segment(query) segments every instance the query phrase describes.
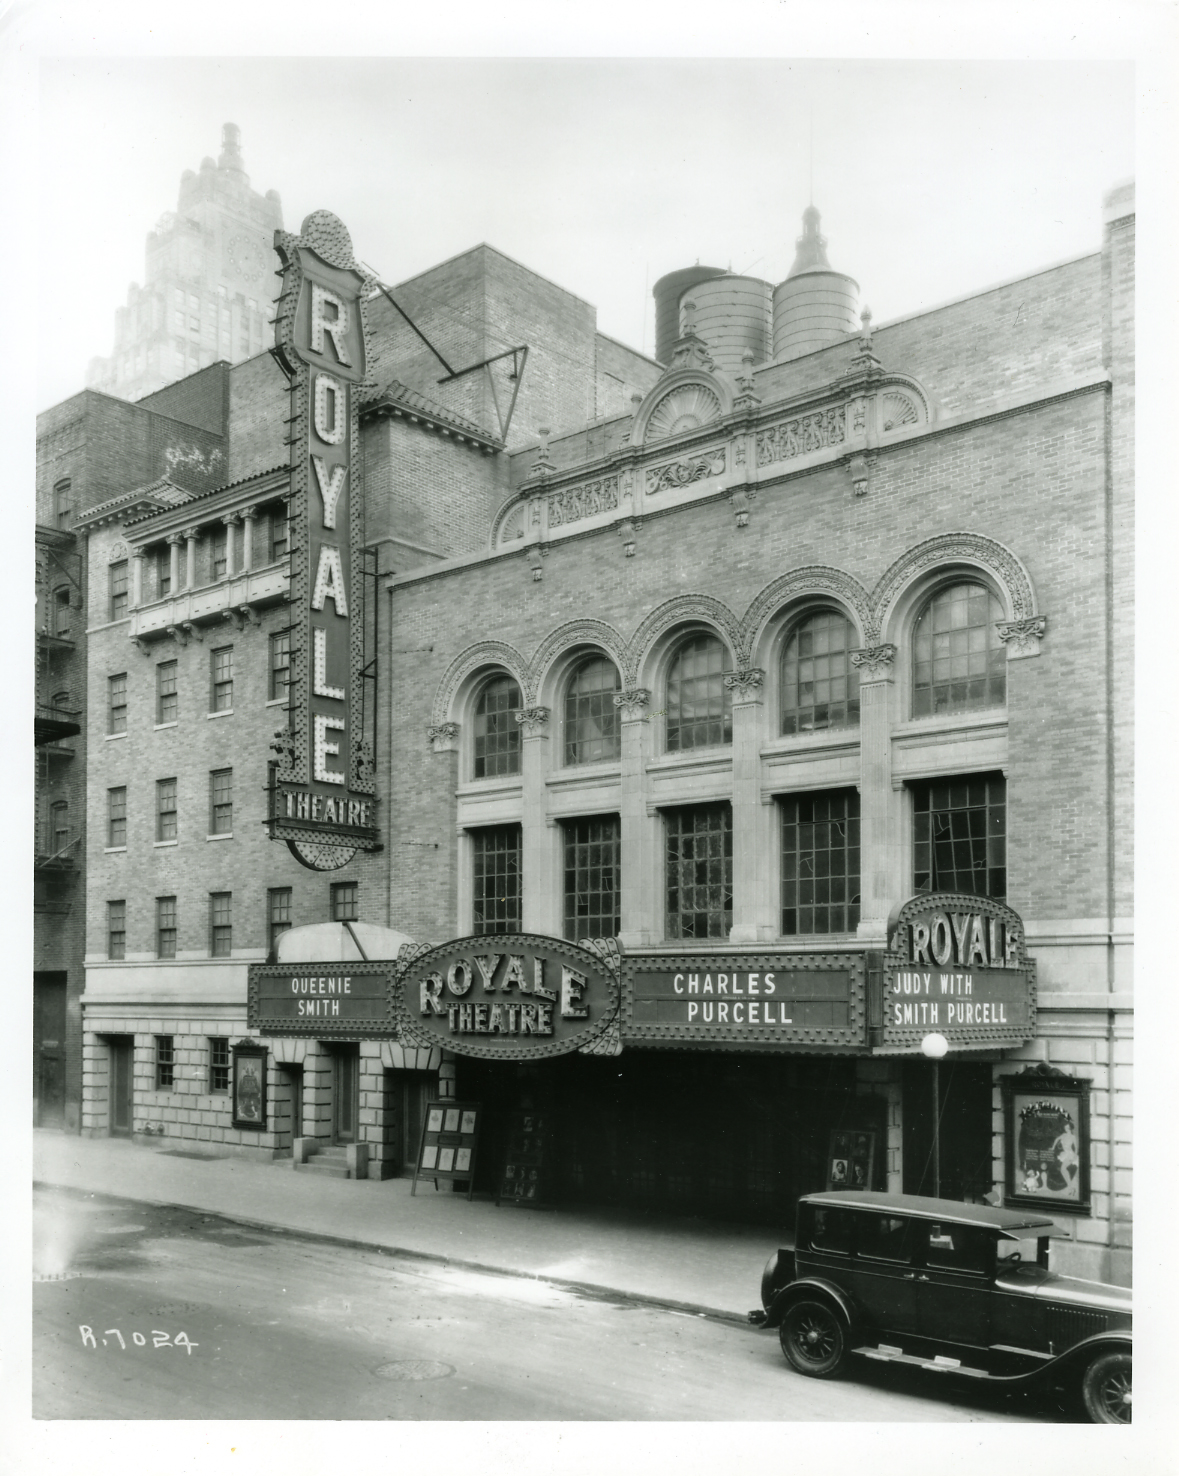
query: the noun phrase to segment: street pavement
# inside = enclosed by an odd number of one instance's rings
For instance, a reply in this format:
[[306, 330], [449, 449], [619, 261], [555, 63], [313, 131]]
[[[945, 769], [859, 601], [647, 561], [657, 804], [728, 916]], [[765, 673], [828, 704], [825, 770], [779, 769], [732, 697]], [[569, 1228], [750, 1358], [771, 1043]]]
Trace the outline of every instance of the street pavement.
[[106, 1196], [82, 1189], [41, 1188], [35, 1194], [33, 1413], [35, 1420], [747, 1421], [1016, 1424], [1054, 1420], [1054, 1411], [989, 1390], [931, 1388], [910, 1370], [870, 1367], [835, 1382], [802, 1379], [786, 1366], [775, 1336], [732, 1319], [655, 1306], [617, 1292], [578, 1290], [542, 1278], [475, 1270], [463, 1265], [251, 1225], [200, 1209]]

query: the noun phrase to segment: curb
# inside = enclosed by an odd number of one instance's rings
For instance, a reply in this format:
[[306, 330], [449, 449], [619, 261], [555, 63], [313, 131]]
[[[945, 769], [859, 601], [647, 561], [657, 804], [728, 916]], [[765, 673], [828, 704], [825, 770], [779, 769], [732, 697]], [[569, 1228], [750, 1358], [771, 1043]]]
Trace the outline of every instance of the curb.
[[663, 1298], [593, 1283], [583, 1282], [431, 1252], [305, 1229], [174, 1201], [88, 1190], [34, 1178], [33, 1188], [89, 1197], [126, 1205], [145, 1205], [198, 1213], [225, 1223], [289, 1236], [309, 1242], [393, 1256], [489, 1275], [530, 1280], [599, 1300], [613, 1300], [750, 1328], [747, 1315], [695, 1303]]

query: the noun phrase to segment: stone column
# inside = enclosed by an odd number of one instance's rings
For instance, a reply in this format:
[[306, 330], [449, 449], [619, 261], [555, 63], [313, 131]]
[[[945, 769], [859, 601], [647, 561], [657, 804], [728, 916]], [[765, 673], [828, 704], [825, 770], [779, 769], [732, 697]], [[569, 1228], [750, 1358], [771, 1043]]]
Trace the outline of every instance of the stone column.
[[522, 927], [527, 931], [553, 934], [560, 931], [556, 916], [554, 880], [559, 870], [553, 865], [554, 827], [548, 826], [545, 782], [549, 766], [550, 744], [548, 729], [551, 709], [537, 706], [516, 711], [516, 721], [521, 725], [522, 823]]
[[241, 511], [242, 526], [242, 549], [241, 568], [240, 572], [248, 574], [252, 568], [254, 525], [257, 510], [255, 506], [248, 506]]
[[903, 797], [893, 791], [891, 761], [893, 668], [896, 646], [885, 644], [852, 652], [852, 663], [859, 671], [861, 771], [860, 789], [861, 805], [861, 912], [857, 938], [864, 946], [885, 947], [888, 915], [894, 902], [908, 894], [909, 876], [903, 841]]
[[191, 590], [196, 584], [196, 553], [199, 529], [193, 527], [183, 530], [183, 536], [186, 541], [186, 589]]
[[132, 551], [131, 562], [132, 573], [130, 607], [134, 609], [139, 607], [142, 603], [143, 577], [143, 551], [138, 549]]
[[226, 528], [226, 578], [232, 578], [237, 571], [235, 561], [235, 545], [234, 530], [239, 520], [239, 514], [233, 513], [223, 516], [222, 521]]
[[182, 533], [173, 533], [168, 535], [166, 540], [169, 548], [169, 563], [170, 595], [175, 596], [180, 587], [179, 550], [183, 537]]
[[733, 920], [729, 940], [735, 943], [751, 943], [777, 936], [772, 891], [772, 808], [762, 805], [760, 749], [763, 738], [763, 698], [764, 670], [755, 668], [726, 675], [724, 681], [732, 696]]
[[638, 688], [617, 693], [613, 699], [621, 717], [621, 935], [623, 946], [642, 947], [662, 938], [662, 902], [659, 883], [660, 870], [658, 847], [660, 818], [647, 815], [645, 766], [650, 755], [649, 690]]

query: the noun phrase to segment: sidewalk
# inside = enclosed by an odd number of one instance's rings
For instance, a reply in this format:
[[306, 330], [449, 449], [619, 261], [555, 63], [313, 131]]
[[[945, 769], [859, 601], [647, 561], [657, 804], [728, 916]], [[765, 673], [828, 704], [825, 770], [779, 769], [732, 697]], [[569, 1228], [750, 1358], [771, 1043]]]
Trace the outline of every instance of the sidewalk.
[[432, 1181], [419, 1182], [416, 1196], [410, 1197], [411, 1180], [353, 1181], [294, 1172], [289, 1160], [261, 1163], [234, 1158], [193, 1159], [120, 1139], [89, 1139], [48, 1131], [34, 1132], [33, 1175], [35, 1183], [153, 1203], [180, 1205], [230, 1217], [238, 1221], [356, 1245], [398, 1251], [468, 1267], [537, 1277], [573, 1287], [605, 1290], [698, 1313], [743, 1319], [758, 1304], [761, 1270], [774, 1247], [792, 1243], [792, 1231], [716, 1223], [685, 1217], [663, 1217], [634, 1211], [584, 1208], [528, 1210], [435, 1190]]

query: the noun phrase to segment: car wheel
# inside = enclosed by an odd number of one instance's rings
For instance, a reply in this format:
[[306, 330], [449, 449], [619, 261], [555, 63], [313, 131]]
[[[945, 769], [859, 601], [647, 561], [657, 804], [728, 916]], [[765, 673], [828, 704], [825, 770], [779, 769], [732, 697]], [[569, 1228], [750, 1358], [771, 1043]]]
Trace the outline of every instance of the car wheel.
[[798, 1372], [813, 1377], [834, 1377], [844, 1364], [847, 1348], [847, 1325], [843, 1317], [827, 1303], [815, 1300], [801, 1300], [792, 1303], [785, 1313], [780, 1328], [780, 1341], [785, 1356]]
[[1132, 1400], [1132, 1359], [1130, 1353], [1108, 1353], [1093, 1360], [1085, 1370], [1081, 1390], [1086, 1413], [1093, 1423], [1131, 1424]]

